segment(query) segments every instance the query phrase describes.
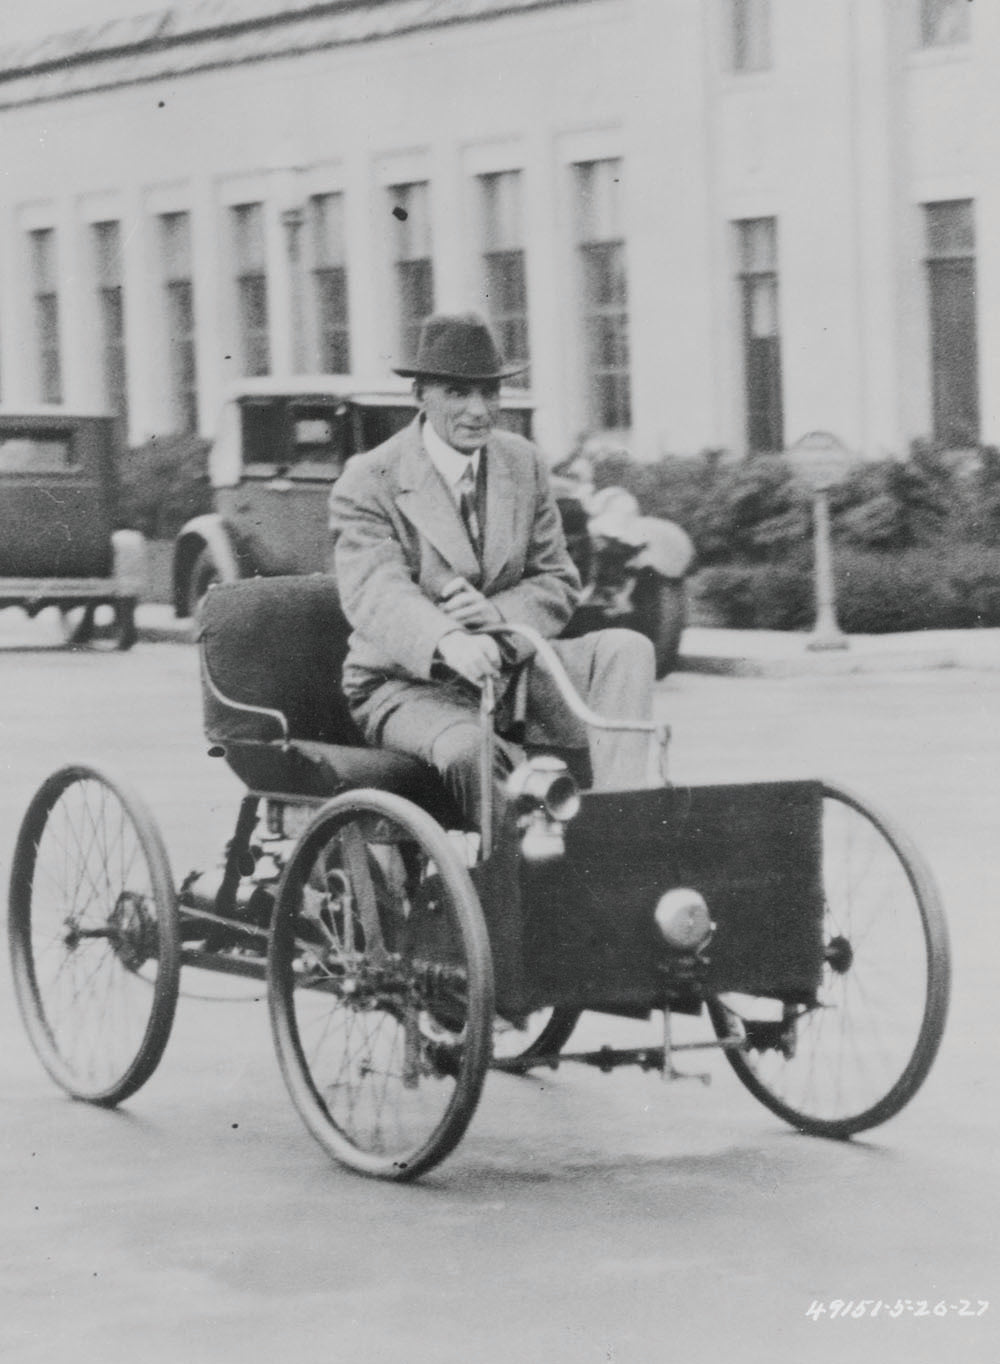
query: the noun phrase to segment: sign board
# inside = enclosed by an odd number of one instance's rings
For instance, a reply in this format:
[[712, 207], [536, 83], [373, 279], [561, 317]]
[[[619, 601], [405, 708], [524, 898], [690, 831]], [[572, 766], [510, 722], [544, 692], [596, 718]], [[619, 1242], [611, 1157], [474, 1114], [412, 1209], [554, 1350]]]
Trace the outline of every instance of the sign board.
[[786, 456], [796, 476], [814, 492], [824, 492], [844, 480], [858, 461], [837, 436], [827, 431], [811, 431], [798, 440], [786, 451]]

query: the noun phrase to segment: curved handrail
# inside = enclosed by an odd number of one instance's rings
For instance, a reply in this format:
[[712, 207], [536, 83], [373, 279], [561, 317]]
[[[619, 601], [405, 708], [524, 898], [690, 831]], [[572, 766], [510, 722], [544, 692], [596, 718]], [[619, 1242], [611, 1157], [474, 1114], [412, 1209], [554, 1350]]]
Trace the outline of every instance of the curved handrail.
[[536, 655], [553, 679], [562, 698], [576, 718], [589, 727], [606, 731], [646, 732], [661, 737], [669, 737], [669, 727], [652, 720], [628, 719], [617, 719], [601, 716], [589, 708], [579, 695], [563, 664], [549, 641], [533, 628], [525, 625], [504, 622], [484, 628], [483, 634], [519, 636], [532, 645]]
[[[645, 732], [656, 737], [659, 746], [661, 778], [668, 785], [667, 754], [671, 728], [654, 720], [618, 719], [598, 715], [580, 697], [561, 660], [549, 641], [533, 628], [525, 625], [505, 622], [483, 628], [482, 633], [494, 636], [513, 636], [521, 638], [532, 646], [536, 658], [546, 669], [554, 682], [561, 697], [573, 715], [589, 728], [612, 732]], [[480, 765], [481, 797], [481, 847], [483, 858], [489, 857], [493, 843], [493, 775], [495, 691], [493, 679], [486, 677], [481, 690], [481, 742]]]

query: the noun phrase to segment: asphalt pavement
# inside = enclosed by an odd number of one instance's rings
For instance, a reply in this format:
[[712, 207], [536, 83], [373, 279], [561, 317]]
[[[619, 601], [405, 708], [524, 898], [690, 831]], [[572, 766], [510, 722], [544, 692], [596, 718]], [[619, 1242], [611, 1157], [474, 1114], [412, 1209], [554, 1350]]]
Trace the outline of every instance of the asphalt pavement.
[[[149, 1084], [115, 1114], [66, 1101], [41, 1072], [15, 1014], [6, 967], [0, 967], [0, 1184], [5, 1232], [0, 1260], [0, 1358], [19, 1364], [248, 1364], [275, 1360], [375, 1364], [765, 1364], [989, 1364], [1000, 1356], [997, 1146], [1000, 1087], [996, 1062], [997, 858], [1000, 674], [985, 652], [980, 661], [835, 674], [818, 670], [775, 676], [675, 674], [658, 688], [657, 713], [673, 726], [672, 773], [679, 784], [825, 776], [857, 789], [906, 828], [940, 882], [954, 946], [953, 1003], [940, 1055], [922, 1091], [894, 1121], [846, 1144], [799, 1137], [757, 1104], [715, 1054], [688, 1068], [709, 1071], [713, 1083], [666, 1083], [631, 1069], [607, 1075], [565, 1067], [525, 1079], [494, 1074], [460, 1148], [424, 1181], [402, 1188], [364, 1181], [333, 1166], [303, 1129], [281, 1085], [259, 989], [211, 979], [187, 981], [167, 1054]], [[142, 639], [129, 654], [61, 650], [54, 623], [1, 613], [0, 875], [6, 878], [17, 827], [30, 794], [52, 767], [81, 755], [124, 771], [161, 826], [176, 877], [219, 860], [241, 791], [222, 763], [208, 758], [200, 730], [196, 651], [151, 639], [157, 620], [141, 611]], [[587, 1017], [578, 1032], [581, 1045], [655, 1042], [657, 1025]]]

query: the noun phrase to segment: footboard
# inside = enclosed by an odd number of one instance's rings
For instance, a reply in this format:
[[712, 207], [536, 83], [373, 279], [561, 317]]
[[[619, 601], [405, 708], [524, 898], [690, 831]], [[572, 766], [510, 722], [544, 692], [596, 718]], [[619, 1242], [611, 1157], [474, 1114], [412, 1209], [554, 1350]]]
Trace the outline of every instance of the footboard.
[[823, 964], [821, 857], [821, 786], [816, 781], [675, 788], [585, 796], [580, 814], [566, 829], [566, 857], [549, 865], [522, 866], [520, 876], [524, 981], [532, 1002], [631, 1012], [657, 1007], [684, 982], [672, 974], [675, 957], [665, 945], [653, 918], [663, 892], [682, 885], [699, 891], [707, 903], [716, 930], [706, 950], [697, 991], [711, 994], [731, 991], [805, 1002], [813, 1000]]

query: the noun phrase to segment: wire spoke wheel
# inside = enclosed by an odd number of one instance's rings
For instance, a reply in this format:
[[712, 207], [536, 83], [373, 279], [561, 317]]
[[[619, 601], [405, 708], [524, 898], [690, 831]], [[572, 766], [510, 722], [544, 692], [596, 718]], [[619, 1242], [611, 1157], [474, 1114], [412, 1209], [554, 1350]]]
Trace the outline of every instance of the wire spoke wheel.
[[493, 1057], [495, 1061], [526, 1060], [556, 1056], [568, 1042], [580, 1018], [580, 1010], [563, 1007], [551, 1007], [532, 1012], [528, 1017], [523, 1028], [515, 1026], [501, 1019], [496, 1020], [493, 1037]]
[[151, 1075], [162, 1055], [171, 1028], [178, 991], [180, 948], [176, 905], [168, 861], [156, 827], [142, 803], [125, 785], [93, 768], [76, 765], [57, 770], [41, 785], [26, 813], [15, 848], [9, 907], [9, 937], [14, 985], [19, 1008], [34, 1049], [52, 1078], [74, 1097], [110, 1106], [132, 1095]]
[[822, 851], [824, 967], [815, 1007], [786, 1006], [780, 1019], [761, 1020], [726, 997], [709, 1002], [709, 1013], [718, 1036], [742, 1039], [743, 1049], [727, 1050], [728, 1059], [742, 1082], [765, 1106], [802, 1131], [841, 1138], [880, 1124], [896, 1114], [918, 1090], [935, 1059], [946, 1017], [951, 983], [947, 932], [934, 881], [915, 848], [888, 822], [847, 791], [824, 784], [822, 802]]
[[269, 1005], [276, 1052], [289, 1093], [309, 1131], [333, 1157], [361, 1173], [397, 1180], [413, 1178], [442, 1160], [461, 1138], [476, 1108], [489, 1061], [493, 1020], [493, 981], [489, 943], [476, 891], [451, 842], [433, 819], [407, 801], [378, 791], [349, 792], [324, 805], [293, 851], [279, 887], [268, 962]]

